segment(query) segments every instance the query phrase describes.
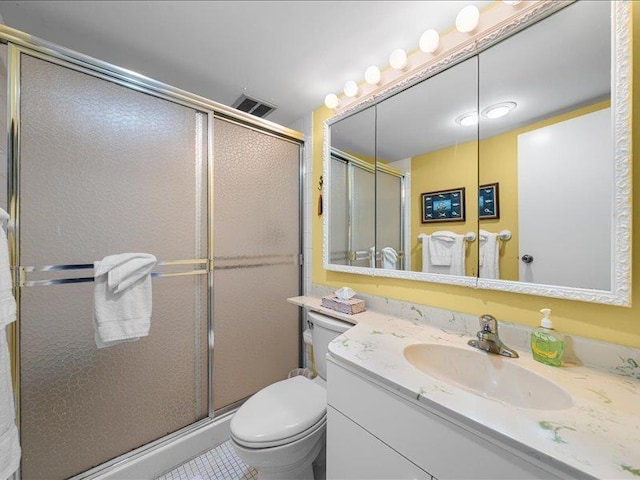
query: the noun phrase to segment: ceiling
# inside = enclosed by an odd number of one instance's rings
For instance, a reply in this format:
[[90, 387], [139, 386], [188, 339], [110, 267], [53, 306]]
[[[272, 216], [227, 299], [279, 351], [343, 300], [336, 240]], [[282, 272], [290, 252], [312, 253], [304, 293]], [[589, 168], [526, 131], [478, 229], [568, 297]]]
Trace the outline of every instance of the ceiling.
[[[332, 145], [343, 151], [358, 153], [384, 161], [395, 161], [476, 139], [486, 138], [610, 97], [611, 29], [609, 2], [584, 1], [575, 3], [537, 24], [484, 51], [477, 57], [472, 58], [378, 104], [375, 121], [372, 108], [334, 124], [331, 129]], [[454, 120], [462, 114], [483, 110], [489, 106], [506, 101], [516, 101], [517, 107], [507, 116], [492, 120], [481, 117], [479, 126], [459, 126]]]
[[361, 81], [366, 67], [373, 64], [383, 67], [388, 64], [388, 55], [394, 48], [416, 49], [420, 33], [429, 28], [445, 31], [453, 26], [458, 11], [467, 3], [485, 8], [492, 1], [263, 1], [0, 1], [0, 13], [7, 25], [68, 48], [128, 69], [230, 106], [243, 92], [276, 105], [278, 109], [268, 116], [269, 120], [288, 126], [321, 105], [326, 94], [340, 91], [347, 80]]

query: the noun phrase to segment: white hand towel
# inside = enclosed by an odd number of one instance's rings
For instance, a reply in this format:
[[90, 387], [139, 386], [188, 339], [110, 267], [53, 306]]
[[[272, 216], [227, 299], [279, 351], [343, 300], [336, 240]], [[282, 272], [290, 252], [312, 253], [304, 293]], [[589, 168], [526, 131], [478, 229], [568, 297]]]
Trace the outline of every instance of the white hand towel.
[[434, 266], [447, 266], [451, 265], [455, 248], [455, 243], [456, 235], [450, 232], [439, 231], [433, 233], [430, 237], [428, 244], [429, 252], [429, 263]]
[[435, 265], [431, 262], [430, 253], [430, 245], [433, 240], [434, 235], [430, 235], [420, 234], [419, 237], [422, 241], [422, 271], [426, 273], [431, 273], [455, 275], [465, 275], [465, 259], [464, 236], [447, 232], [448, 236], [442, 236], [438, 239], [449, 238], [450, 242], [449, 248], [451, 256], [451, 261], [450, 265]]
[[480, 230], [479, 241], [480, 239], [479, 250], [479, 270], [480, 278], [496, 279], [500, 279], [499, 266], [499, 247], [498, 234], [489, 232], [484, 230]]
[[9, 216], [7, 212], [0, 208], [0, 328], [14, 321], [16, 317], [16, 303], [12, 291], [12, 280], [10, 268], [10, 263], [8, 249], [7, 237], [5, 231], [6, 226]]
[[376, 266], [376, 254], [375, 247], [370, 247], [369, 250], [369, 267], [371, 268], [375, 268]]
[[421, 267], [422, 272], [429, 273], [428, 265], [429, 261], [429, 257], [428, 246], [429, 236], [423, 233], [418, 234], [418, 239], [421, 244], [421, 251], [422, 269]]
[[128, 253], [108, 256], [94, 264], [94, 280], [95, 284], [94, 293], [94, 319], [95, 337], [97, 348], [102, 348], [126, 341], [133, 341], [149, 334], [152, 304], [151, 272], [158, 260], [153, 255], [141, 253]]
[[397, 269], [397, 265], [398, 255], [395, 249], [391, 247], [384, 247], [382, 250], [382, 261], [384, 269], [390, 269], [394, 270]]
[[454, 275], [465, 276], [465, 240], [463, 235], [456, 235], [454, 240], [454, 244], [452, 248], [452, 255], [451, 253], [452, 260], [450, 268], [449, 274]]
[[0, 479], [8, 478], [18, 469], [21, 456], [18, 431], [15, 422], [15, 411], [10, 366], [10, 357], [6, 335], [6, 326], [14, 321], [16, 317], [16, 304], [12, 292], [12, 285], [7, 240], [4, 225], [10, 216], [0, 208], [0, 338]]

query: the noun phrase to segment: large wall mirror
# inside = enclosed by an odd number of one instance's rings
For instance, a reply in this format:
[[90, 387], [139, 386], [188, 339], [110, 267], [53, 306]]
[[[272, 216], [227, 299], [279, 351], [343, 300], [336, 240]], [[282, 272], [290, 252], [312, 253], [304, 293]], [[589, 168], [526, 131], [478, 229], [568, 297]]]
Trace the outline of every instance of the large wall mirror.
[[389, 90], [389, 94], [327, 120], [325, 131], [326, 210], [324, 260], [326, 269], [380, 276], [412, 279], [628, 306], [630, 301], [630, 53], [630, 7], [628, 3], [580, 0], [561, 7], [540, 1], [539, 13], [517, 16], [499, 33], [477, 41], [477, 50], [462, 57], [452, 52], [450, 62], [441, 62], [438, 72], [424, 75], [403, 91]]

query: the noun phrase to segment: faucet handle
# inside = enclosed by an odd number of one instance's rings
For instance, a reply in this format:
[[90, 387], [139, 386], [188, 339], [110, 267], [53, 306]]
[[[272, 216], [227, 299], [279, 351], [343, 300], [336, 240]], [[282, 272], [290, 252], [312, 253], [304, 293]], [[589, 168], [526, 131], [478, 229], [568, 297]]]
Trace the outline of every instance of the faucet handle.
[[489, 314], [485, 314], [480, 316], [479, 320], [481, 331], [488, 333], [497, 333], [498, 329], [498, 323], [495, 317]]

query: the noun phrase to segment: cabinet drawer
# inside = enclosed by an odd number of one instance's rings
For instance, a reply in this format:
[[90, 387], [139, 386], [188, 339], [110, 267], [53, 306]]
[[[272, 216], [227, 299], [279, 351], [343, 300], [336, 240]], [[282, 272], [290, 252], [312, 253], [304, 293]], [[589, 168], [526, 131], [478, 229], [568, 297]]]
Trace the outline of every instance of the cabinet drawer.
[[522, 479], [549, 479], [569, 476], [554, 469], [545, 469], [501, 447], [494, 441], [467, 430], [448, 420], [417, 406], [334, 363], [328, 358], [327, 388], [328, 404], [433, 476], [441, 479], [454, 478], [486, 478], [511, 480]]
[[422, 470], [333, 408], [327, 407], [327, 480], [360, 480], [364, 479], [373, 480], [386, 480], [390, 479], [399, 480], [431, 480], [432, 476]]

